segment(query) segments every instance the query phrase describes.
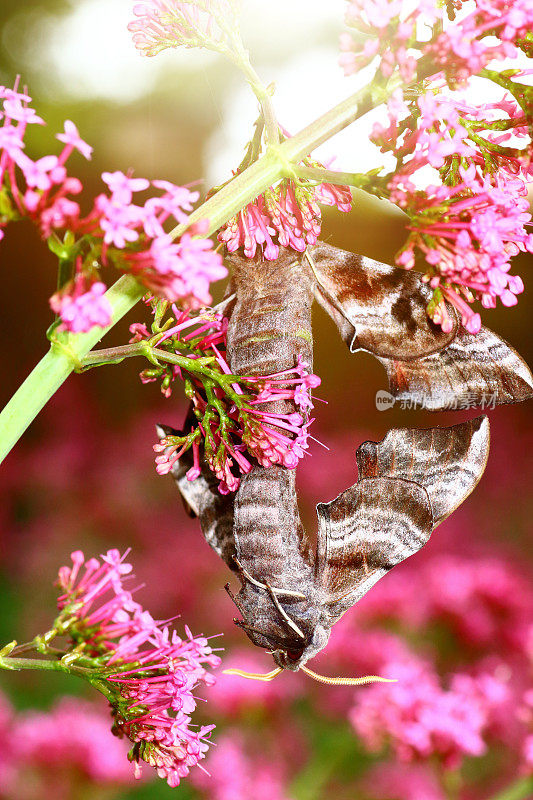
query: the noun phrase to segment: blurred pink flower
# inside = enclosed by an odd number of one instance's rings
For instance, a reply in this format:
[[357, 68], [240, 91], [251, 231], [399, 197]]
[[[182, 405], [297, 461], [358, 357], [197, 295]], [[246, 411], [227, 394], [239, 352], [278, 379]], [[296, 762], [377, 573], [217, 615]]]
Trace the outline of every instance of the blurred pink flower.
[[66, 120], [64, 123], [64, 133], [56, 134], [57, 139], [67, 145], [60, 158], [61, 163], [64, 163], [69, 156], [72, 150], [77, 149], [86, 159], [90, 160], [93, 148], [82, 139], [76, 126], [71, 120]]
[[112, 306], [105, 295], [106, 289], [105, 284], [99, 281], [90, 283], [80, 271], [74, 280], [50, 298], [50, 307], [62, 319], [59, 329], [75, 333], [87, 332], [96, 326], [104, 328], [110, 325], [112, 316]]
[[362, 787], [369, 793], [373, 800], [412, 800], [446, 800], [447, 795], [442, 788], [432, 769], [429, 765], [413, 764], [386, 763], [374, 767], [362, 783]]
[[267, 755], [249, 756], [245, 750], [238, 732], [234, 731], [220, 738], [206, 765], [209, 772], [209, 777], [196, 772], [194, 779], [195, 783], [206, 790], [209, 800], [243, 800], [248, 797], [257, 800], [290, 800], [284, 784], [283, 766]]
[[443, 689], [433, 668], [426, 662], [414, 658], [409, 661], [388, 662], [380, 671], [383, 676], [397, 679], [397, 683], [377, 684], [358, 692], [354, 706], [349, 715], [356, 732], [371, 751], [381, 750], [388, 742], [400, 760], [410, 761], [416, 758], [426, 759], [436, 755], [445, 769], [455, 769], [460, 765], [465, 755], [478, 756], [486, 752], [487, 746], [483, 736], [489, 723], [492, 710], [507, 699], [504, 685], [496, 691], [496, 678], [489, 683], [484, 676], [477, 678], [453, 675], [449, 689]]
[[449, 555], [435, 556], [420, 565], [407, 564], [387, 577], [361, 604], [358, 610], [358, 620], [394, 619], [409, 627], [420, 630], [434, 623], [448, 627], [467, 644], [500, 652], [502, 644], [524, 654], [526, 634], [533, 612], [533, 587], [519, 568], [505, 561], [504, 557], [468, 558]]
[[15, 761], [22, 770], [43, 770], [43, 782], [47, 773], [59, 773], [76, 770], [87, 778], [100, 784], [117, 783], [132, 784], [132, 771], [127, 759], [128, 746], [112, 734], [109, 725], [109, 717], [104, 708], [78, 698], [64, 697], [47, 712], [26, 711], [17, 716], [10, 732]]

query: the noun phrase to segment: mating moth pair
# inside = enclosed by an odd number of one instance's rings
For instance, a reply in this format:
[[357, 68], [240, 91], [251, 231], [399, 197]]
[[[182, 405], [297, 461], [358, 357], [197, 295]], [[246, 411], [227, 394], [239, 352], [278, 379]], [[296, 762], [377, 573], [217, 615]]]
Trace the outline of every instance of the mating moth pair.
[[[219, 495], [216, 478], [206, 466], [193, 482], [185, 478], [191, 462], [187, 452], [173, 468], [173, 475], [186, 504], [198, 518], [205, 538], [240, 580], [241, 590], [233, 598], [243, 618], [235, 621], [256, 645], [270, 651], [278, 668], [269, 677], [284, 669], [297, 670], [326, 646], [332, 625], [394, 566], [420, 549], [428, 540], [432, 532], [474, 489], [484, 470], [489, 450], [489, 425], [486, 417], [481, 417], [447, 428], [391, 430], [381, 442], [364, 442], [357, 451], [358, 481], [330, 503], [318, 503], [317, 546], [311, 549], [299, 518], [294, 471], [281, 466], [253, 466], [235, 494]], [[446, 333], [429, 319], [425, 310], [432, 293], [419, 274], [392, 267], [320, 242], [302, 255], [286, 249], [273, 263], [232, 254], [228, 259], [232, 272], [226, 311], [228, 317], [227, 358], [233, 374], [259, 376], [294, 368], [299, 361], [312, 373], [313, 345], [310, 308], [315, 298], [333, 319], [350, 350], [371, 352], [386, 368], [391, 393], [400, 400], [413, 401], [433, 410], [482, 404], [488, 395], [495, 404], [518, 402], [533, 396], [533, 377], [523, 360], [506, 342], [484, 327], [476, 336], [466, 332], [451, 305], [447, 309], [453, 323]], [[270, 412], [285, 414], [296, 408], [291, 400], [264, 403]], [[159, 438], [173, 431], [160, 425]]]

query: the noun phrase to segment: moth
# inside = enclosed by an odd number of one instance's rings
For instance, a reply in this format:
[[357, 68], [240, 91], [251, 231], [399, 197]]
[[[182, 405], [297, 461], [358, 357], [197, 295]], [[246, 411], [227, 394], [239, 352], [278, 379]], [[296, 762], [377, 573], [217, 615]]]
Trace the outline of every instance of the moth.
[[[277, 669], [263, 677], [269, 679], [282, 670], [303, 670], [321, 679], [304, 665], [326, 645], [333, 624], [394, 566], [419, 550], [428, 540], [433, 530], [471, 493], [483, 473], [489, 450], [489, 423], [485, 416], [447, 428], [391, 430], [381, 442], [365, 442], [357, 451], [358, 481], [332, 501], [317, 504], [318, 526], [316, 548], [311, 548], [299, 518], [294, 471], [280, 466], [253, 466], [234, 495], [220, 496], [216, 480], [206, 466], [196, 480], [189, 482], [185, 476], [190, 464], [187, 452], [172, 472], [187, 507], [197, 516], [206, 539], [238, 578], [242, 587], [236, 595], [226, 586], [242, 617], [235, 620], [254, 644], [271, 652]], [[507, 343], [486, 328], [475, 337], [464, 330], [451, 307], [454, 328], [447, 334], [430, 321], [425, 311], [431, 291], [418, 275], [319, 242], [302, 255], [286, 250], [273, 262], [229, 256], [232, 273], [227, 310], [230, 318], [226, 353], [233, 374], [266, 375], [294, 367], [299, 359], [312, 372], [313, 344], [310, 307], [315, 298], [336, 323], [351, 351], [364, 350], [373, 354], [386, 368], [391, 393], [397, 398], [414, 400], [436, 410], [468, 399], [470, 405], [482, 403], [489, 392], [495, 403], [517, 402], [533, 396], [533, 379], [525, 363]], [[267, 403], [270, 411], [284, 413], [294, 410], [289, 400]], [[158, 426], [159, 438], [173, 431], [165, 426]]]

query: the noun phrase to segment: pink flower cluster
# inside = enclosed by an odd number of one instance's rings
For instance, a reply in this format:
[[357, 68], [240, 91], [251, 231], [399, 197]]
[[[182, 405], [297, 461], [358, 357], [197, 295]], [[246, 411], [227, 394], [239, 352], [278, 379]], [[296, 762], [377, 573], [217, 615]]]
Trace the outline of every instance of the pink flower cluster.
[[98, 784], [102, 789], [110, 789], [131, 783], [131, 768], [127, 762], [127, 746], [110, 735], [108, 714], [101, 707], [81, 699], [65, 697], [60, 700], [48, 711], [28, 711], [16, 713], [5, 696], [0, 694], [0, 780], [2, 788], [2, 797], [8, 800], [45, 796], [53, 783], [57, 787], [61, 786], [61, 796], [66, 797], [80, 791], [82, 785]]
[[308, 428], [314, 420], [308, 418], [308, 413], [313, 407], [309, 390], [320, 386], [321, 380], [317, 375], [311, 374], [299, 358], [297, 364], [294, 368], [263, 376], [241, 378], [246, 384], [254, 389], [257, 393], [254, 399], [249, 401], [251, 406], [283, 400], [291, 402], [297, 410], [286, 415], [252, 408], [244, 425], [243, 439], [249, 451], [263, 467], [267, 467], [278, 463], [290, 469], [296, 467], [308, 447]]
[[[350, 0], [345, 23], [366, 36], [362, 43], [360, 35], [356, 40], [348, 33], [341, 34], [340, 47], [341, 51], [340, 62], [346, 75], [354, 74], [379, 56], [378, 70], [387, 79], [397, 69], [404, 83], [408, 84], [417, 76], [418, 61], [422, 58], [425, 75], [444, 72], [449, 83], [461, 83], [479, 72], [493, 60], [516, 57], [519, 47], [524, 44], [533, 23], [533, 12], [529, 0], [476, 0], [475, 9], [470, 13], [458, 12], [453, 23], [448, 22], [435, 0], [424, 0], [413, 5], [397, 0]], [[438, 22], [444, 25], [444, 30], [433, 29], [431, 38], [426, 33]], [[461, 2], [452, 5], [461, 8]]]
[[[169, 397], [173, 380], [186, 372], [194, 392], [189, 394], [198, 423], [179, 435], [167, 435], [154, 445], [158, 475], [168, 474], [183, 454], [192, 447], [193, 465], [186, 474], [190, 481], [200, 476], [200, 443], [203, 442], [203, 454], [207, 463], [220, 482], [219, 489], [222, 494], [236, 491], [240, 483], [239, 473], [246, 474], [252, 467], [251, 456], [264, 467], [280, 464], [290, 469], [295, 468], [308, 449], [309, 427], [314, 420], [308, 418], [313, 406], [310, 390], [320, 385], [320, 378], [310, 372], [299, 358], [294, 368], [263, 376], [232, 376], [225, 356], [228, 319], [209, 311], [193, 316], [172, 306], [176, 322], [161, 335], [151, 334], [145, 325], [136, 323], [131, 326], [132, 342], [146, 340], [189, 358], [190, 367], [170, 364], [141, 372], [141, 381], [146, 382], [162, 379], [162, 392]], [[205, 391], [205, 374], [195, 370], [195, 361], [200, 358], [211, 358], [209, 382], [218, 384]], [[285, 414], [269, 410], [268, 404], [287, 400], [291, 406]]]
[[208, 766], [212, 781], [199, 774], [195, 777], [195, 783], [209, 791], [209, 800], [239, 800], [252, 797], [256, 800], [289, 800], [284, 787], [284, 776], [281, 769], [281, 764], [264, 756], [249, 756], [236, 731], [231, 734], [227, 734], [218, 741], [217, 747], [210, 756]]
[[524, 43], [533, 26], [533, 9], [529, 0], [476, 0], [475, 10], [451, 24], [427, 47], [426, 52], [434, 58], [436, 64], [451, 78], [458, 82], [463, 82], [469, 77], [478, 73], [490, 62], [497, 59], [514, 58], [518, 53], [517, 47]]
[[[475, 297], [479, 298], [485, 308], [495, 308], [498, 297], [505, 307], [516, 304], [516, 297], [524, 288], [521, 277], [509, 275], [511, 257], [521, 251], [533, 252], [533, 236], [525, 230], [531, 219], [526, 189], [523, 182], [500, 172], [492, 179], [482, 176], [472, 164], [468, 169], [458, 168], [463, 181], [455, 186], [429, 187], [426, 192], [412, 191], [397, 184], [391, 197], [410, 214], [410, 235], [405, 246], [397, 257], [397, 262], [407, 268], [414, 266], [414, 251], [417, 247], [431, 266], [426, 276], [432, 289], [441, 288], [443, 297], [456, 307], [467, 330], [475, 335], [481, 327], [481, 318], [468, 305]], [[442, 303], [434, 308], [433, 318], [446, 330], [451, 330], [451, 322]]]
[[[523, 112], [511, 98], [485, 106], [476, 108], [453, 96], [436, 96], [429, 91], [409, 107], [404, 103], [402, 91], [397, 90], [388, 105], [389, 127], [375, 124], [372, 138], [385, 151], [392, 151], [399, 165], [388, 183], [389, 195], [410, 217], [408, 241], [397, 257], [397, 263], [408, 269], [415, 265], [415, 248], [423, 254], [427, 263], [426, 279], [435, 292], [428, 310], [434, 321], [449, 331], [453, 323], [447, 311], [444, 299], [456, 307], [468, 331], [478, 333], [482, 318], [468, 306], [477, 297], [486, 308], [494, 308], [498, 297], [505, 306], [514, 305], [524, 285], [519, 277], [509, 275], [511, 257], [521, 251], [533, 251], [533, 236], [526, 231], [530, 220], [526, 181], [531, 168], [524, 158], [502, 152], [501, 144], [512, 136], [528, 136]], [[416, 185], [416, 176], [427, 166], [446, 174], [447, 183], [421, 190]], [[508, 125], [508, 130], [497, 131], [499, 120]], [[484, 125], [488, 132], [481, 138]], [[490, 130], [493, 121], [497, 129]]]
[[447, 795], [432, 770], [424, 764], [396, 762], [386, 762], [375, 767], [364, 779], [363, 788], [374, 800], [395, 800], [399, 797], [403, 800], [447, 800]]
[[352, 208], [352, 197], [349, 188], [325, 183], [314, 187], [307, 185], [298, 185], [293, 180], [285, 179], [277, 186], [270, 189], [250, 203], [225, 225], [218, 235], [219, 241], [225, 242], [227, 249], [231, 253], [242, 247], [246, 256], [250, 258], [255, 256], [258, 246], [267, 260], [275, 260], [279, 254], [279, 246], [288, 247], [303, 253], [308, 245], [315, 244], [321, 232], [321, 211], [318, 203], [337, 207], [340, 211], [347, 212]]
[[[420, 631], [430, 628], [438, 621], [445, 621], [447, 627], [462, 644], [484, 650], [503, 647], [507, 654], [529, 655], [526, 651], [530, 622], [533, 611], [533, 592], [530, 584], [523, 575], [500, 558], [467, 558], [463, 556], [439, 555], [412, 569], [406, 568], [391, 575], [380, 584], [379, 591], [368, 594], [359, 608], [359, 617], [374, 625], [378, 622], [402, 621], [410, 630]], [[332, 643], [336, 639], [332, 633]]]
[[[74, 332], [85, 332], [94, 326], [106, 327], [111, 322], [111, 305], [104, 295], [104, 284], [97, 279], [94, 267], [95, 259], [133, 274], [152, 291], [163, 297], [197, 308], [210, 303], [209, 284], [228, 275], [220, 255], [214, 251], [211, 240], [201, 237], [206, 231], [206, 220], [190, 230], [174, 243], [164, 227], [168, 220], [183, 224], [199, 195], [185, 187], [176, 186], [168, 181], [133, 178], [118, 171], [101, 175], [110, 193], [97, 195], [87, 216], [81, 216], [80, 205], [71, 198], [79, 194], [83, 187], [79, 179], [68, 176], [65, 164], [75, 149], [90, 159], [92, 148], [82, 140], [73, 122], [66, 120], [64, 132], [56, 136], [65, 145], [59, 156], [48, 155], [34, 161], [26, 155], [24, 138], [28, 124], [45, 124], [30, 106], [31, 98], [26, 94], [0, 86], [0, 96], [3, 100], [3, 124], [0, 128], [0, 186], [4, 186], [4, 209], [0, 224], [0, 239], [4, 225], [13, 220], [28, 217], [37, 225], [52, 250], [65, 262], [70, 263], [72, 276], [51, 300], [52, 309], [60, 316], [62, 329]], [[133, 194], [152, 188], [160, 192], [160, 196], [151, 196], [141, 205], [133, 203]], [[65, 234], [62, 242], [57, 236]]]
[[[351, 619], [347, 615], [334, 627], [325, 657], [338, 663], [337, 668], [382, 674], [397, 679], [397, 683], [375, 685], [358, 691], [348, 716], [368, 750], [377, 751], [388, 745], [399, 762], [398, 773], [405, 776], [406, 786], [426, 780], [435, 787], [429, 760], [439, 773], [458, 769], [464, 756], [483, 756], [493, 747], [510, 747], [518, 772], [530, 771], [528, 731], [533, 731], [533, 698], [528, 689], [533, 658], [531, 616], [533, 608], [533, 590], [525, 575], [501, 558], [470, 558], [444, 555], [431, 557], [414, 566], [408, 564], [392, 574], [364, 599]], [[407, 637], [420, 647], [423, 635], [432, 650], [436, 639], [450, 643], [438, 653], [449, 652], [445, 670], [422, 658], [406, 642]], [[375, 773], [383, 776], [383, 792], [377, 796], [397, 797], [387, 793], [387, 766]], [[420, 763], [420, 770], [399, 768], [403, 762]], [[468, 651], [470, 666], [467, 674], [461, 660]], [[403, 638], [384, 630], [383, 626], [401, 631]], [[447, 672], [445, 681], [438, 675]]]
[[66, 632], [77, 652], [98, 661], [114, 719], [113, 731], [118, 737], [126, 736], [134, 744], [127, 758], [135, 762], [135, 775], [140, 776], [140, 762], [145, 762], [156, 769], [159, 776], [165, 778], [170, 786], [176, 786], [205, 755], [208, 748], [208, 736], [214, 725], [204, 726], [194, 731], [190, 716], [196, 707], [195, 688], [200, 682], [211, 685], [215, 680], [205, 667], [216, 667], [220, 662], [205, 638], [193, 636], [187, 627], [185, 640], [166, 625], [155, 621], [132, 597], [132, 593], [124, 588], [124, 580], [131, 572], [131, 567], [116, 550], [110, 550], [100, 560], [93, 558], [86, 561], [81, 550], [72, 554], [73, 566], [60, 568], [58, 584], [64, 593], [58, 598], [58, 605], [67, 626]]
[[95, 326], [105, 328], [111, 323], [112, 309], [110, 302], [105, 296], [106, 287], [104, 283], [100, 281], [91, 282], [83, 272], [80, 257], [76, 261], [76, 276], [69, 286], [55, 293], [50, 299], [50, 307], [62, 320], [57, 330], [66, 330], [76, 333], [88, 331]]
[[10, 723], [10, 746], [6, 741], [3, 745], [12, 748], [15, 765], [23, 769], [31, 766], [32, 771], [63, 771], [75, 770], [94, 782], [112, 784], [118, 781], [125, 784], [131, 780], [131, 768], [127, 762], [127, 747], [115, 737], [110, 736], [108, 717], [101, 708], [81, 699], [64, 697], [48, 712], [32, 711], [17, 715]]
[[390, 661], [381, 672], [385, 677], [394, 677], [398, 683], [377, 684], [360, 692], [349, 717], [356, 731], [370, 750], [379, 750], [389, 741], [399, 760], [425, 759], [436, 755], [447, 769], [457, 768], [465, 755], [478, 756], [487, 751], [483, 735], [492, 721], [492, 714], [508, 700], [506, 684], [489, 674], [482, 674], [476, 677], [457, 674], [453, 676], [448, 689], [443, 689], [431, 665], [417, 659], [406, 661]]
[[417, 27], [422, 19], [426, 25], [432, 25], [440, 15], [433, 0], [417, 3], [414, 9], [401, 0], [351, 0], [346, 15], [346, 24], [368, 36], [362, 45], [347, 33], [341, 34], [340, 45], [341, 52], [340, 63], [346, 76], [353, 74], [371, 62], [379, 55], [379, 69], [384, 78], [389, 78], [397, 67], [404, 82], [409, 84], [416, 75], [417, 63], [416, 52], [412, 49], [417, 37]]
[[236, 30], [238, 26], [237, 12], [238, 4], [232, 0], [210, 0], [206, 3], [181, 2], [177, 0], [147, 0], [134, 6], [133, 12], [137, 19], [129, 23], [128, 30], [132, 33], [135, 46], [143, 56], [155, 56], [164, 49], [182, 46], [189, 48], [196, 47], [204, 47], [217, 50], [223, 49], [227, 43], [231, 47], [231, 37], [228, 37], [228, 30]]

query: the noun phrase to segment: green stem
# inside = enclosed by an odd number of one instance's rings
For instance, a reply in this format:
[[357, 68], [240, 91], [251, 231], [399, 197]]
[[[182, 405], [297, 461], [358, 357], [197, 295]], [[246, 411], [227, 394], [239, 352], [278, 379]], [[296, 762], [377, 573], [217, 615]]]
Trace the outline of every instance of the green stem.
[[529, 800], [533, 792], [533, 776], [520, 779], [506, 788], [501, 792], [494, 796], [493, 796], [492, 800]]
[[[241, 409], [247, 396], [234, 391], [231, 384], [243, 379], [236, 375], [223, 373], [208, 366], [215, 360], [212, 356], [196, 358], [171, 352], [152, 346], [147, 342], [139, 342], [139, 343], [92, 351], [81, 360], [81, 369], [117, 363], [128, 357], [143, 356], [157, 366], [159, 361], [177, 365], [183, 370], [193, 375], [201, 375], [210, 382], [221, 387], [229, 398]], [[221, 415], [226, 416], [223, 409], [216, 399], [215, 406]]]
[[240, 66], [246, 78], [260, 105], [265, 127], [266, 138], [268, 145], [278, 146], [280, 141], [278, 122], [275, 115], [271, 98], [269, 91], [263, 84], [250, 62], [248, 53], [243, 52]]
[[0, 415], [0, 464], [32, 421], [82, 359], [92, 348], [141, 298], [145, 291], [132, 276], [123, 276], [105, 293], [113, 308], [111, 325], [106, 328], [96, 328], [85, 334], [60, 335], [49, 351], [37, 365], [4, 408]]
[[350, 185], [358, 188], [367, 187], [371, 182], [372, 178], [366, 173], [351, 173], [335, 171], [321, 168], [302, 166], [294, 166], [294, 172], [299, 177], [314, 181], [318, 183], [329, 183], [337, 186]]
[[59, 660], [35, 659], [2, 656], [0, 659], [0, 669], [16, 671], [27, 669], [43, 671], [53, 671], [76, 675], [80, 677], [87, 678], [89, 670], [84, 668], [66, 664]]

